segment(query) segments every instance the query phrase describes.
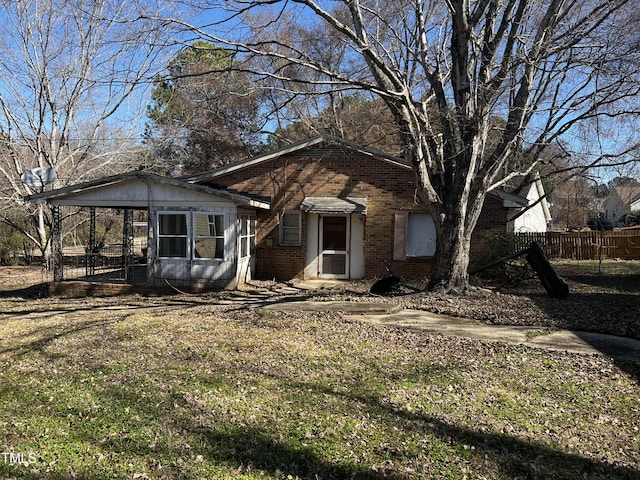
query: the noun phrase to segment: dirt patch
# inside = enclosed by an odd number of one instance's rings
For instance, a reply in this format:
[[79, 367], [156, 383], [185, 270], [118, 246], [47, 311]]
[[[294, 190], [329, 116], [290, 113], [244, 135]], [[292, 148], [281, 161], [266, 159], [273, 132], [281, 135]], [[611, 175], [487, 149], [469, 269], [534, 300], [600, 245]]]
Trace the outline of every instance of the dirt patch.
[[0, 269], [0, 298], [8, 298], [12, 297], [28, 299], [36, 299], [48, 296], [49, 275], [43, 267], [39, 266], [2, 266]]

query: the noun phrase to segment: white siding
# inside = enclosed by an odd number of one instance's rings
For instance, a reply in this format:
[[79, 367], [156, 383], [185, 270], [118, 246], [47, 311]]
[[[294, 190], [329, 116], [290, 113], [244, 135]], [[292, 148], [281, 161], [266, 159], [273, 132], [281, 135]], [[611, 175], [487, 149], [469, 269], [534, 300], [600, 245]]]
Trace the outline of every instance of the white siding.
[[[545, 212], [545, 208], [547, 208], [546, 199], [543, 199], [520, 216], [513, 221], [513, 230], [515, 233], [534, 232], [547, 232], [547, 219], [548, 213]], [[536, 202], [540, 197], [541, 193], [539, 192], [535, 182], [528, 187], [526, 194], [526, 197], [530, 205]]]
[[[209, 203], [196, 208], [183, 206], [171, 209], [157, 206], [151, 209], [149, 213], [149, 259], [147, 269], [148, 284], [158, 286], [193, 287], [208, 287], [235, 288], [237, 280], [237, 208], [230, 202], [212, 202], [209, 196]], [[192, 251], [193, 245], [189, 242], [187, 258], [157, 258], [157, 221], [159, 213], [188, 211], [188, 228], [191, 239], [194, 231], [192, 212], [204, 212], [224, 215], [224, 259], [206, 258], [196, 258]]]
[[[133, 179], [117, 184], [107, 185], [78, 193], [66, 199], [55, 200], [55, 203], [61, 205], [81, 205], [87, 207], [95, 206], [100, 207], [147, 208], [160, 205], [165, 208], [171, 208], [184, 206], [202, 209], [212, 203], [212, 196], [204, 193], [169, 185], [151, 182], [145, 182], [139, 179]], [[233, 202], [220, 198], [220, 202], [233, 205]], [[213, 197], [214, 203], [219, 201]]]

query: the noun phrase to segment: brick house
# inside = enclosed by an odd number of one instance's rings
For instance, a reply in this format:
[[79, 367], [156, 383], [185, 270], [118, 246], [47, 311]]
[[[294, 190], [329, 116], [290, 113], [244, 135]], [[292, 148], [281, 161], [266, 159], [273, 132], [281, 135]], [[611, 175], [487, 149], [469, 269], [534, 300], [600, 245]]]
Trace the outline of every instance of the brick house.
[[[402, 159], [331, 136], [320, 136], [242, 162], [189, 177], [188, 181], [212, 187], [270, 198], [271, 209], [257, 211], [256, 256], [256, 276], [264, 278], [360, 278], [386, 275], [386, 261], [394, 273], [405, 276], [429, 275], [432, 255], [435, 251], [435, 228], [426, 208], [418, 202], [413, 171], [410, 164]], [[488, 194], [475, 234], [476, 238], [506, 232], [509, 218], [513, 211], [527, 205], [527, 199], [497, 190]]]
[[[414, 176], [410, 165], [405, 160], [334, 137], [320, 136], [234, 164], [174, 180], [137, 171], [33, 195], [28, 200], [49, 202], [55, 209], [68, 205], [95, 208], [117, 208], [125, 213], [134, 209], [147, 211], [148, 233], [145, 264], [136, 266], [146, 270], [142, 283], [149, 287], [173, 285], [194, 290], [209, 288], [234, 288], [252, 278], [321, 278], [354, 279], [386, 275], [385, 261], [395, 274], [406, 276], [429, 275], [432, 255], [435, 251], [435, 231], [433, 221], [417, 199]], [[506, 232], [511, 212], [526, 205], [527, 199], [495, 189], [487, 196], [474, 238]], [[57, 279], [64, 280], [61, 259]], [[129, 275], [129, 282], [136, 282], [136, 275]], [[123, 257], [131, 250], [123, 247]], [[123, 265], [132, 264], [124, 257]], [[62, 243], [56, 238], [53, 245]]]

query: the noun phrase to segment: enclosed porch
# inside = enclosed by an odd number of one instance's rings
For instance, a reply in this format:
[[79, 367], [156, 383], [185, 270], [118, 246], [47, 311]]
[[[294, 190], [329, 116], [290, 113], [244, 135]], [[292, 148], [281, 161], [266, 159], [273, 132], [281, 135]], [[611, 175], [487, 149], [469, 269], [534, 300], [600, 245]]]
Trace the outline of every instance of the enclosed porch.
[[[140, 172], [132, 172], [31, 196], [29, 200], [49, 203], [53, 211], [52, 252], [49, 262], [54, 291], [65, 282], [83, 282], [93, 284], [125, 285], [140, 290], [185, 289], [189, 291], [200, 291], [206, 289], [234, 288], [252, 278], [255, 259], [256, 209], [270, 209], [267, 200]], [[65, 215], [71, 207], [81, 207], [87, 219], [82, 225], [82, 235], [68, 231], [68, 219]], [[109, 236], [104, 234], [109, 224]]]

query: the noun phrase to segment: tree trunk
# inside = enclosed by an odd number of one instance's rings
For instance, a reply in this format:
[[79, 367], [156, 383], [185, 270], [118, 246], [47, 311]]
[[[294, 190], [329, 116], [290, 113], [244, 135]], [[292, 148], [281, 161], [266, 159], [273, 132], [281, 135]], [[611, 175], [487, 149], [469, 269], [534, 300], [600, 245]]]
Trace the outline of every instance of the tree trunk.
[[465, 292], [468, 288], [468, 276], [467, 271], [470, 258], [470, 242], [471, 232], [465, 228], [465, 218], [461, 215], [449, 215], [436, 227], [437, 237], [435, 254], [433, 258], [432, 269], [428, 286], [429, 290], [448, 292]]
[[47, 259], [51, 253], [51, 246], [49, 241], [48, 232], [45, 219], [45, 204], [39, 204], [37, 211], [37, 220], [36, 226], [38, 242], [38, 246], [44, 259]]
[[[468, 267], [470, 259], [471, 238], [483, 206], [486, 188], [483, 183], [474, 181], [476, 169], [474, 168], [481, 142], [474, 141], [470, 142], [471, 147], [462, 152], [445, 151], [433, 139], [433, 135], [422, 134], [426, 139], [419, 144], [411, 143], [409, 138], [403, 138], [406, 146], [405, 154], [412, 163], [420, 197], [432, 216], [436, 229], [436, 251], [433, 259], [428, 289], [446, 292], [465, 292], [468, 288]], [[446, 171], [439, 175], [433, 175], [428, 166], [442, 161], [445, 157], [457, 159], [457, 170], [454, 175]], [[399, 115], [399, 123], [405, 120], [405, 125], [412, 125]]]
[[433, 210], [439, 205], [431, 205], [432, 214], [436, 228], [436, 250], [432, 264], [432, 270], [428, 286], [429, 290], [436, 290], [446, 292], [463, 292], [468, 290], [468, 269], [471, 252], [471, 239], [482, 210], [486, 194], [479, 184], [472, 182], [464, 189], [459, 183], [457, 188], [452, 188], [440, 205], [441, 211]]

